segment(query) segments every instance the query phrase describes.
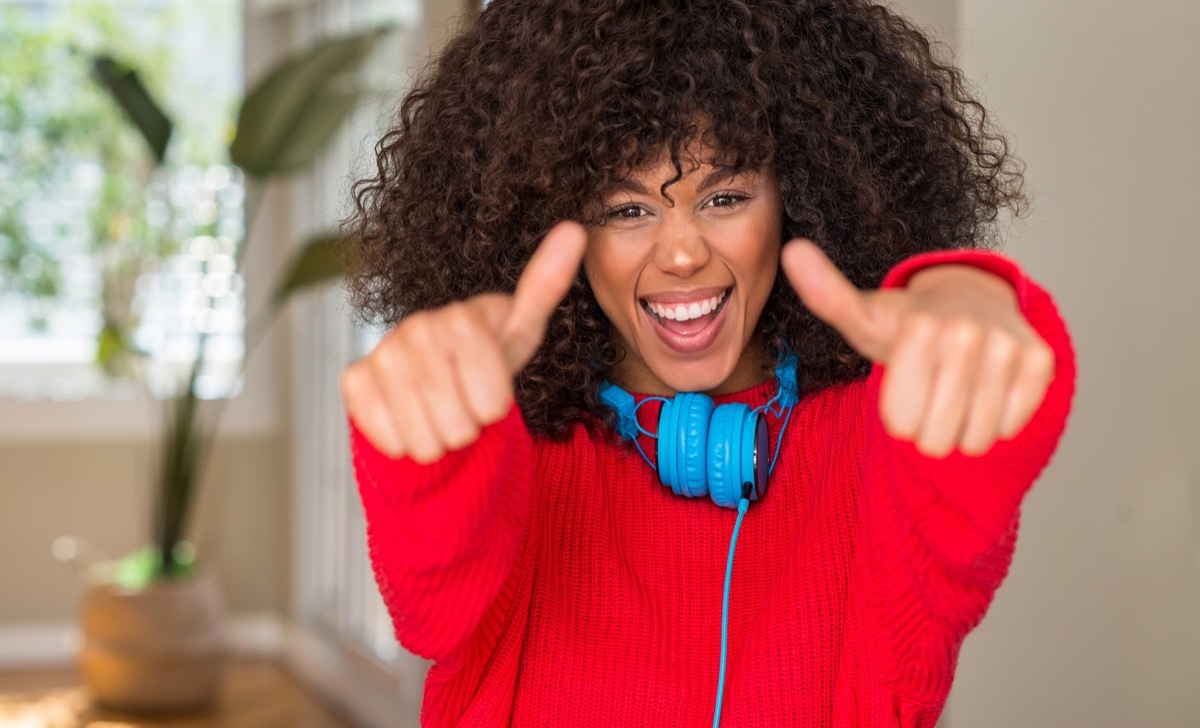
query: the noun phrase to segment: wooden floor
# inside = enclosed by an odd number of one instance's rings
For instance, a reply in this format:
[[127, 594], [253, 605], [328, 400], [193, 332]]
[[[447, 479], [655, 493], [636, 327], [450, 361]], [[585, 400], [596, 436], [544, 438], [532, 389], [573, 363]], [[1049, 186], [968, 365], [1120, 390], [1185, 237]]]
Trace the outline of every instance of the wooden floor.
[[207, 713], [153, 718], [131, 716], [98, 709], [93, 706], [76, 673], [70, 670], [13, 672], [0, 672], [0, 727], [9, 728], [351, 728], [354, 724], [339, 717], [302, 688], [287, 674], [274, 664], [262, 662], [246, 662], [229, 665], [217, 707]]

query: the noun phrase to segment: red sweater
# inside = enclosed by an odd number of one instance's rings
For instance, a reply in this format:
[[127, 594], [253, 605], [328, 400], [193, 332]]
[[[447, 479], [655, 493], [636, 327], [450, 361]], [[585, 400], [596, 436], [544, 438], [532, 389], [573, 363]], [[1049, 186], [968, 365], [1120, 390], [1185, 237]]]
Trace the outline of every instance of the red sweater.
[[[423, 725], [710, 726], [718, 679], [724, 570], [736, 511], [670, 493], [635, 451], [575, 427], [563, 443], [531, 438], [516, 407], [505, 420], [485, 428], [478, 441], [427, 466], [383, 456], [355, 429], [351, 440], [375, 575], [403, 646], [435, 662], [426, 678]], [[933, 726], [947, 698], [963, 638], [979, 623], [1011, 563], [1021, 499], [1047, 463], [1064, 429], [1075, 386], [1075, 361], [1067, 330], [1049, 296], [1005, 257], [977, 250], [917, 255], [890, 272], [883, 286], [899, 287], [921, 267], [942, 262], [970, 263], [999, 274], [1014, 286], [1024, 316], [1057, 354], [1056, 375], [1038, 412], [1019, 435], [974, 458], [958, 451], [936, 460], [885, 434], [878, 411], [881, 366], [864, 379], [806, 395], [795, 408], [766, 497], [749, 508], [739, 536], [732, 579], [722, 726]], [[777, 385], [772, 381], [715, 400], [760, 405]], [[639, 410], [643, 425], [653, 430], [659, 407], [654, 401]], [[768, 416], [772, 448], [781, 423]]]

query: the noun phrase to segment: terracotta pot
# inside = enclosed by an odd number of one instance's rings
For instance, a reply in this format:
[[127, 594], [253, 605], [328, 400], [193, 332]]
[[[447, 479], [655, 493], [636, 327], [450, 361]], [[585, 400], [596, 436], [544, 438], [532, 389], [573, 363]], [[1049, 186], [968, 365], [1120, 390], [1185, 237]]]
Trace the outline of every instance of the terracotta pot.
[[201, 709], [214, 704], [227, 651], [222, 602], [215, 580], [204, 571], [189, 579], [156, 582], [142, 590], [132, 591], [107, 583], [92, 584], [86, 593], [81, 617], [83, 642], [79, 663], [85, 682], [99, 705], [126, 712], [165, 712]]

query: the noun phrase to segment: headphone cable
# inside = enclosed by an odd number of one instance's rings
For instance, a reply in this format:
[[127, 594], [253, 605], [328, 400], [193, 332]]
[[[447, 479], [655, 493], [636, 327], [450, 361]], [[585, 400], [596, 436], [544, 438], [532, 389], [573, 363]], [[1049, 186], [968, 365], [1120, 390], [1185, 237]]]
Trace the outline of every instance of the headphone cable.
[[741, 524], [749, 505], [748, 492], [752, 485], [748, 483], [743, 486], [743, 494], [738, 506], [738, 515], [732, 535], [729, 550], [724, 588], [721, 631], [721, 646], [719, 678], [713, 722], [713, 728], [719, 728], [726, 669], [727, 633], [730, 587], [735, 548]]

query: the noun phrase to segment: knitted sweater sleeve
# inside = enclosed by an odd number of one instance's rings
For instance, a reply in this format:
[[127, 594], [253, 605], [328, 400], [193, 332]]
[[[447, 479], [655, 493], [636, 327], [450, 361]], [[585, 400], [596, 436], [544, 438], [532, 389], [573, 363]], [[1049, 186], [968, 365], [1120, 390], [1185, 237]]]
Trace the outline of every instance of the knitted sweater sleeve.
[[878, 410], [883, 367], [875, 365], [868, 379], [862, 461], [866, 523], [884, 638], [893, 644], [893, 677], [901, 693], [920, 703], [939, 704], [948, 694], [961, 641], [981, 620], [1007, 571], [1014, 551], [1021, 500], [1050, 459], [1065, 428], [1075, 388], [1076, 359], [1066, 326], [1049, 294], [1024, 275], [1015, 262], [998, 254], [974, 250], [927, 252], [904, 261], [885, 277], [883, 288], [901, 288], [917, 271], [942, 263], [969, 264], [1003, 277], [1014, 288], [1022, 314], [1056, 355], [1055, 374], [1043, 401], [1028, 424], [1012, 439], [1000, 441], [981, 456], [969, 456], [956, 449], [946, 458], [931, 458], [919, 452], [914, 443], [895, 439], [884, 430]]
[[425, 466], [406, 456], [394, 460], [379, 452], [351, 422], [351, 446], [357, 481], [366, 520], [369, 556], [376, 580], [392, 620], [398, 641], [412, 653], [439, 662], [451, 655], [487, 619], [499, 619], [503, 609], [493, 609], [502, 587], [513, 571], [528, 522], [531, 485], [531, 438], [515, 404], [505, 419], [484, 428], [476, 442]]

